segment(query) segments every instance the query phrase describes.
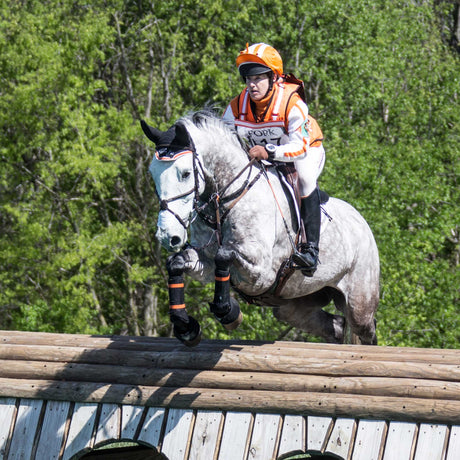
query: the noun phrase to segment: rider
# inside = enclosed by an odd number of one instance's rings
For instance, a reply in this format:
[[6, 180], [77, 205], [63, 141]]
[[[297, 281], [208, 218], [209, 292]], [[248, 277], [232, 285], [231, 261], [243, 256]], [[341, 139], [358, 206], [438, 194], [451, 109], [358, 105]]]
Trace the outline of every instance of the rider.
[[322, 134], [317, 123], [308, 113], [308, 108], [299, 92], [301, 82], [291, 75], [284, 75], [282, 59], [276, 49], [264, 43], [259, 43], [250, 46], [246, 45], [246, 49], [240, 52], [235, 62], [246, 86], [239, 96], [232, 100], [223, 115], [224, 120], [235, 125], [238, 134], [250, 145], [249, 156], [258, 160], [264, 160], [286, 162], [294, 162], [298, 173], [301, 198], [301, 217], [304, 223], [307, 242], [299, 245], [293, 257], [294, 262], [301, 268], [304, 275], [313, 276], [318, 264], [319, 241], [321, 220], [320, 200], [317, 180], [323, 168], [325, 160], [325, 153], [322, 143]]

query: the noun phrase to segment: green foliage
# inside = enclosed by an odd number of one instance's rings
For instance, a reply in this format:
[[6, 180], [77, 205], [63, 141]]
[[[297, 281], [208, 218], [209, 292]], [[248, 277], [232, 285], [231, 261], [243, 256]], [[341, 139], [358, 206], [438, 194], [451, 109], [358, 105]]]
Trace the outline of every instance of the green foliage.
[[[170, 335], [164, 254], [153, 236], [158, 207], [148, 169], [152, 152], [137, 126], [140, 117], [163, 129], [188, 111], [211, 105], [222, 108], [242, 89], [234, 59], [246, 43], [265, 41], [280, 49], [286, 69], [304, 80], [310, 110], [318, 119], [326, 137], [327, 163], [320, 183], [329, 193], [348, 200], [362, 212], [373, 229], [380, 250], [382, 298], [377, 320], [380, 344], [431, 347], [458, 347], [460, 332], [458, 316], [460, 276], [460, 227], [458, 221], [460, 158], [459, 67], [458, 42], [452, 17], [456, 5], [448, 0], [419, 2], [350, 0], [344, 3], [334, 0], [307, 2], [272, 0], [235, 0], [106, 2], [51, 1], [28, 0], [26, 9], [20, 1], [0, 3], [0, 328], [68, 332]], [[187, 307], [201, 321], [205, 337], [216, 338], [315, 340], [276, 321], [270, 309], [243, 305], [245, 321], [239, 330], [229, 334], [210, 316], [207, 302], [212, 299], [212, 288], [187, 279]]]

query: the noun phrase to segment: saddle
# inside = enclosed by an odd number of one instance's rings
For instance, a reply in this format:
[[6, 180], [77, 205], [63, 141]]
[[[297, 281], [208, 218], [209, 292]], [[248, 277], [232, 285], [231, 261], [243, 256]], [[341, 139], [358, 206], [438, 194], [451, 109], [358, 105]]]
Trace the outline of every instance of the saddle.
[[[295, 211], [297, 218], [297, 232], [296, 243], [307, 243], [306, 238], [304, 225], [303, 221], [300, 217], [301, 196], [299, 188], [299, 183], [298, 174], [294, 164], [282, 162], [276, 162], [274, 165], [279, 176], [280, 181], [288, 198]], [[320, 190], [320, 204], [324, 204], [329, 200], [329, 196], [327, 192]]]

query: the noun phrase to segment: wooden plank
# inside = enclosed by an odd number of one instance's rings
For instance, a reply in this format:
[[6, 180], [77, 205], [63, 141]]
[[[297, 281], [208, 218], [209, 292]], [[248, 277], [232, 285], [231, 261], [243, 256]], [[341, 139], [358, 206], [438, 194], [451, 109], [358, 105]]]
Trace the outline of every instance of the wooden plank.
[[278, 456], [290, 453], [293, 455], [299, 453], [305, 453], [305, 444], [306, 446], [305, 438], [306, 432], [305, 425], [306, 425], [304, 417], [300, 416], [285, 415], [284, 418], [279, 448], [278, 451]]
[[223, 415], [221, 411], [197, 411], [193, 432], [190, 451], [189, 460], [210, 460], [214, 459], [218, 449], [219, 432]]
[[460, 425], [456, 425], [451, 427], [449, 438], [448, 449], [446, 460], [460, 460]]
[[[386, 396], [413, 397], [433, 399], [450, 399], [460, 401], [460, 382], [438, 380], [363, 376], [336, 377], [317, 375], [308, 375], [271, 372], [225, 371], [204, 370], [199, 372], [193, 369], [176, 370], [172, 369], [145, 368], [140, 373], [138, 367], [105, 364], [105, 383], [113, 383], [137, 385], [200, 388], [286, 391], [357, 394]], [[70, 381], [101, 382], [100, 364], [93, 364], [54, 362], [11, 360], [0, 360], [0, 377], [18, 379], [53, 379]]]
[[298, 392], [278, 391], [241, 390], [236, 392], [222, 389], [205, 389], [153, 387], [81, 382], [58, 382], [47, 380], [0, 379], [0, 397], [9, 397], [13, 396], [59, 400], [143, 405], [190, 409], [215, 410], [216, 404], [221, 410], [234, 411], [253, 411], [278, 414], [329, 416], [363, 418], [368, 419], [447, 423], [458, 423], [458, 415], [460, 411], [460, 401], [414, 398], [405, 398], [377, 396], [342, 394], [308, 393], [308, 398], [301, 398]]
[[350, 455], [353, 444], [355, 428], [355, 420], [347, 418], [338, 418], [335, 422], [329, 441], [326, 448], [325, 453], [335, 455], [341, 458], [348, 459]]
[[47, 401], [41, 431], [35, 456], [36, 459], [58, 459], [64, 440], [66, 424], [68, 419], [70, 404], [69, 402], [53, 401]]
[[96, 420], [98, 405], [93, 403], [76, 403], [73, 412], [63, 456], [63, 460], [67, 460], [76, 454], [91, 449], [93, 445], [93, 440], [92, 438]]
[[[245, 353], [264, 353], [268, 350], [277, 351], [282, 354], [289, 354], [309, 356], [313, 353], [320, 358], [326, 358], [332, 356], [342, 359], [369, 360], [388, 360], [401, 362], [405, 359], [424, 362], [450, 362], [454, 364], [458, 363], [459, 350], [428, 349], [405, 347], [392, 347], [386, 346], [370, 347], [354, 345], [299, 342], [289, 342], [277, 341], [273, 342], [228, 340], [202, 340], [199, 346], [200, 350], [212, 350], [221, 351], [234, 350]], [[154, 350], [170, 351], [185, 349], [176, 339], [170, 338], [127, 336], [98, 336], [79, 334], [64, 334], [15, 331], [0, 331], [0, 343], [6, 344], [67, 346], [80, 347], [85, 349], [100, 348], [139, 350], [149, 351]], [[197, 349], [193, 349], [192, 353]]]
[[242, 459], [246, 458], [245, 456], [252, 426], [253, 417], [251, 413], [243, 412], [228, 412], [225, 417], [223, 432], [218, 459], [221, 460], [229, 460]]
[[383, 451], [386, 432], [386, 422], [382, 421], [368, 420], [360, 420], [356, 431], [352, 459], [355, 460], [379, 460]]
[[0, 398], [0, 460], [4, 460], [9, 437], [12, 426], [13, 421], [16, 411], [16, 398]]
[[460, 381], [460, 369], [456, 363], [416, 362], [409, 360], [392, 361], [345, 359], [333, 356], [327, 359], [321, 358], [314, 354], [306, 355], [304, 359], [299, 355], [280, 354], [278, 349], [260, 351], [253, 347], [251, 353], [241, 353], [234, 350], [222, 349], [221, 351], [194, 349], [193, 354], [189, 351], [136, 351], [94, 348], [90, 350], [77, 347], [58, 347], [46, 345], [25, 345], [3, 344], [0, 348], [0, 359], [7, 360], [42, 361], [135, 366], [145, 368], [167, 368], [205, 370], [246, 371], [290, 373], [330, 376], [355, 376], [434, 379], [449, 381]]
[[280, 428], [280, 424], [282, 420], [281, 416], [277, 414], [256, 414], [253, 427], [249, 450], [249, 458], [252, 460], [267, 460], [275, 458]]
[[17, 413], [16, 421], [8, 456], [8, 460], [21, 459], [27, 459], [31, 458], [34, 444], [34, 440], [37, 434], [37, 430], [39, 429], [39, 421], [43, 405], [43, 401], [39, 400], [32, 400], [24, 399], [20, 401]]
[[446, 460], [460, 460], [460, 425], [455, 425], [450, 428], [447, 450]]
[[419, 430], [417, 443], [414, 460], [443, 460], [444, 458], [447, 439], [447, 434], [448, 430], [446, 425], [439, 425], [421, 424]]
[[308, 416], [307, 421], [307, 452], [312, 453], [322, 453], [326, 446], [332, 427], [333, 423], [333, 419], [329, 417], [322, 417]]
[[168, 460], [185, 460], [188, 453], [188, 444], [193, 418], [193, 411], [185, 409], [170, 409], [168, 413], [167, 422], [161, 452], [167, 456]]
[[383, 460], [411, 460], [413, 457], [413, 453], [416, 439], [417, 429], [417, 423], [399, 422], [390, 422], [386, 441]]
[[134, 440], [139, 427], [144, 409], [142, 406], [124, 405], [121, 408], [121, 429], [120, 440]]
[[120, 435], [120, 407], [116, 404], [103, 404], [101, 408], [96, 436], [95, 447], [108, 442], [112, 440], [118, 440]]
[[156, 448], [159, 446], [162, 427], [164, 422], [165, 412], [165, 408], [150, 407], [147, 412], [142, 428], [138, 437], [138, 441], [148, 445]]

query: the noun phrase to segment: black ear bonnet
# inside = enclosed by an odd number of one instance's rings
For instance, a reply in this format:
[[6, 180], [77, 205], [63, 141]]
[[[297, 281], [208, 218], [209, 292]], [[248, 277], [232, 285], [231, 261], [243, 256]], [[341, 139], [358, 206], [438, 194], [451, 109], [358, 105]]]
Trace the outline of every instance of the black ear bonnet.
[[177, 123], [169, 128], [167, 131], [162, 131], [156, 128], [150, 126], [143, 120], [141, 120], [141, 126], [145, 135], [156, 145], [156, 157], [160, 160], [164, 160], [168, 161], [175, 160], [177, 156], [183, 153], [194, 152], [194, 147], [193, 142], [183, 123]]

